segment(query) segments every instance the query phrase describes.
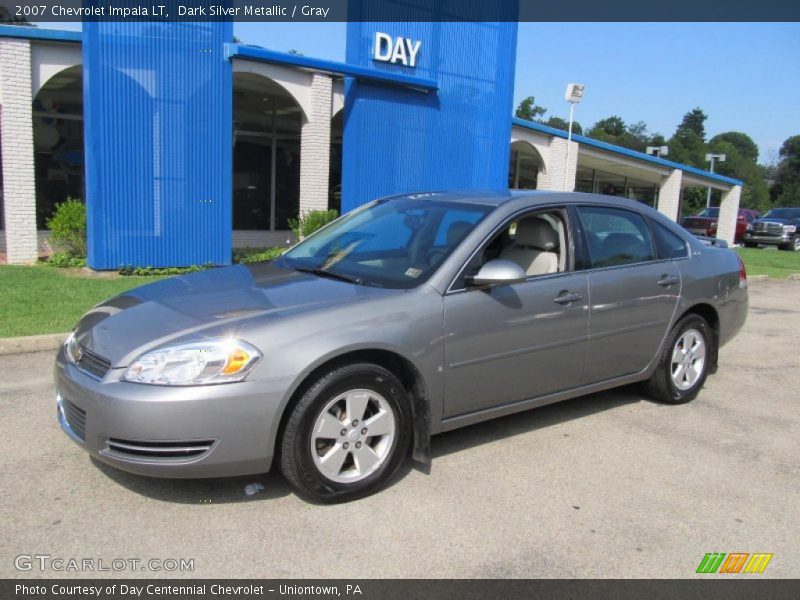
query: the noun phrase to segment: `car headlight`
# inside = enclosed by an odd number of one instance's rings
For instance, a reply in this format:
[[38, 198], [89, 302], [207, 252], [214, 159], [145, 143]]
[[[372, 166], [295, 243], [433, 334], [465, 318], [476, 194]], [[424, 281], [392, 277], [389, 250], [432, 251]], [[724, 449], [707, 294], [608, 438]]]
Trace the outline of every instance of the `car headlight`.
[[795, 225], [784, 225], [783, 228], [786, 233], [795, 233], [797, 228]]
[[77, 363], [81, 357], [81, 351], [74, 332], [71, 332], [64, 343], [66, 357], [73, 364]]
[[241, 381], [261, 357], [261, 353], [251, 345], [243, 341], [233, 339], [229, 340], [214, 340], [184, 344], [162, 348], [145, 353], [136, 359], [128, 368], [123, 376], [123, 380], [130, 382], [158, 385], [197, 385], [214, 384]]
[[751, 223], [748, 223], [746, 226], [746, 231], [752, 231], [752, 227], [753, 228]]

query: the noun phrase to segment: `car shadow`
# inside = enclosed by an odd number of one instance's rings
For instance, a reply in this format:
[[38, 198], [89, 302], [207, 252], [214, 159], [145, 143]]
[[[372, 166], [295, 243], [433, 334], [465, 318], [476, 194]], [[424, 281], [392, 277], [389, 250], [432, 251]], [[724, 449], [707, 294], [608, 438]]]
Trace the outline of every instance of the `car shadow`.
[[[432, 459], [467, 450], [489, 443], [553, 426], [568, 421], [579, 419], [603, 411], [647, 400], [639, 385], [630, 385], [623, 387], [584, 396], [480, 423], [434, 436], [431, 451]], [[275, 468], [270, 473], [242, 477], [207, 479], [170, 479], [152, 478], [124, 472], [91, 457], [96, 468], [109, 479], [133, 492], [159, 501], [183, 504], [199, 504], [214, 505], [271, 500], [294, 494], [294, 490]], [[414, 469], [429, 473], [431, 469], [428, 465], [407, 461], [398, 471], [388, 485], [394, 485]], [[246, 489], [253, 485], [262, 486], [249, 496]]]
[[108, 478], [133, 492], [159, 501], [184, 504], [216, 505], [277, 499], [293, 493], [292, 489], [279, 473], [274, 471], [269, 473], [248, 476], [206, 479], [177, 479], [153, 478], [129, 473], [115, 468], [92, 457], [91, 460], [96, 468]]
[[[489, 443], [553, 426], [568, 421], [580, 419], [596, 413], [643, 401], [650, 401], [637, 383], [560, 402], [494, 419], [437, 435], [432, 438], [431, 454], [433, 459], [465, 450]], [[420, 465], [422, 472], [427, 470]]]

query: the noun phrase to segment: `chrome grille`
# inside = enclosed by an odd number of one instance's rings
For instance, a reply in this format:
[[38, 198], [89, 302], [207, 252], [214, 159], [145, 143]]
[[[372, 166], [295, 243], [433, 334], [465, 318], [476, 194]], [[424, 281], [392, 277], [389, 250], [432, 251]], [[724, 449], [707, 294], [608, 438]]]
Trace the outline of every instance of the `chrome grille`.
[[754, 224], [753, 231], [756, 233], [769, 235], [774, 236], [781, 236], [783, 233], [783, 226], [781, 223], [767, 222], [759, 222]]
[[85, 347], [80, 346], [81, 354], [79, 359], [76, 364], [79, 369], [101, 379], [106, 375], [111, 366], [110, 361], [86, 349]]
[[193, 459], [208, 453], [214, 444], [214, 440], [168, 441], [137, 441], [109, 438], [107, 444], [106, 454], [114, 455], [130, 459], [147, 459], [167, 462]]
[[81, 441], [85, 441], [86, 417], [86, 412], [63, 397], [61, 399], [61, 405], [64, 418], [67, 424], [72, 431]]

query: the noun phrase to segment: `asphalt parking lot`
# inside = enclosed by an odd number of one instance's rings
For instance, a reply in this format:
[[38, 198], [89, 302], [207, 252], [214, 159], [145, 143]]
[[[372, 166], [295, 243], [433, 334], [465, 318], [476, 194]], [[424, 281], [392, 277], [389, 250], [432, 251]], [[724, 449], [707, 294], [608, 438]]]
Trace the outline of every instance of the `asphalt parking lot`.
[[[0, 415], [3, 425], [0, 498], [3, 532], [0, 542], [0, 577], [87, 577], [95, 574], [15, 569], [15, 556], [45, 554], [53, 557], [102, 559], [107, 566], [116, 558], [194, 559], [194, 572], [150, 572], [123, 570], [116, 576], [267, 577], [588, 577], [691, 577], [706, 552], [769, 552], [775, 555], [762, 577], [800, 577], [800, 363], [800, 281], [752, 283], [750, 317], [740, 336], [721, 350], [720, 369], [692, 404], [674, 407], [652, 403], [635, 387], [609, 391], [434, 437], [434, 462], [429, 474], [410, 468], [392, 487], [377, 495], [348, 505], [318, 506], [301, 501], [278, 474], [232, 480], [172, 481], [145, 479], [93, 463], [56, 426], [50, 352], [0, 357]], [[244, 487], [260, 482], [265, 489], [249, 497]]]

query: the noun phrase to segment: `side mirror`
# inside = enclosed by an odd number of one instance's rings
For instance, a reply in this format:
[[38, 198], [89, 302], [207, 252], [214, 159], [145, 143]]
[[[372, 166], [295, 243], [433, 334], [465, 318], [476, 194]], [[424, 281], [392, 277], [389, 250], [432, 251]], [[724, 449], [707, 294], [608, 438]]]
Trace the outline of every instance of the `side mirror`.
[[517, 264], [511, 261], [502, 259], [495, 259], [484, 264], [476, 275], [468, 280], [468, 285], [475, 287], [519, 283], [525, 281], [526, 277], [525, 271]]

